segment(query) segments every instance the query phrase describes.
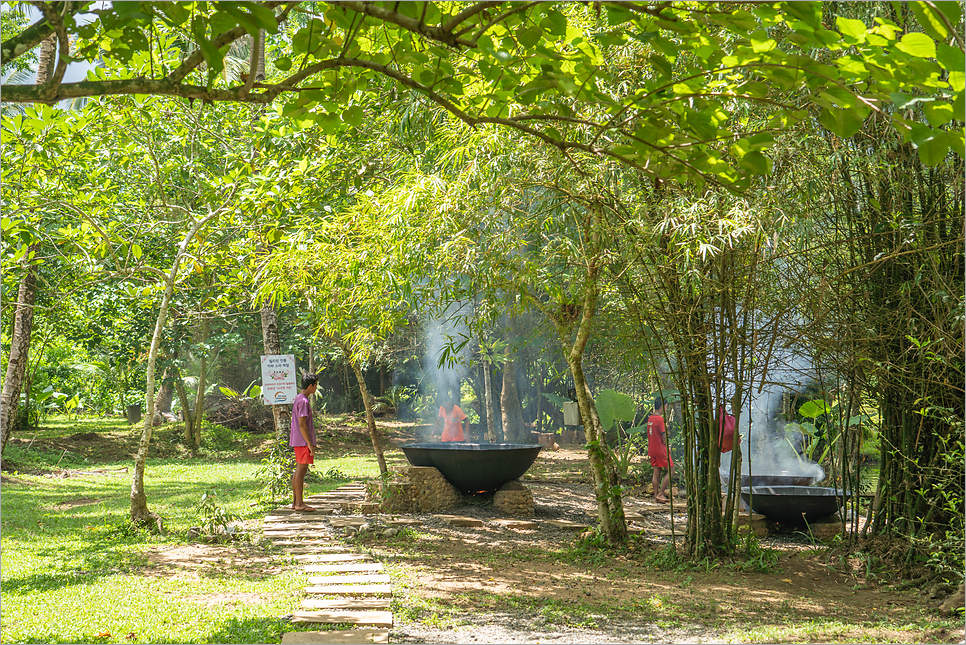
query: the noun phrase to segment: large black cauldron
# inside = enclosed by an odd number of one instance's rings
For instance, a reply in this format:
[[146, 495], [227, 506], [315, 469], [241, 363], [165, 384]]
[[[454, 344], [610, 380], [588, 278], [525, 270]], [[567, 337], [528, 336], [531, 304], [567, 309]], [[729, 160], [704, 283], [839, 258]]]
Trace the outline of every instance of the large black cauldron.
[[429, 466], [437, 468], [449, 482], [462, 492], [486, 492], [498, 490], [502, 485], [523, 475], [535, 460], [542, 446], [529, 444], [448, 442], [405, 444], [400, 446], [412, 466]]
[[775, 521], [790, 525], [802, 525], [828, 516], [836, 512], [841, 508], [845, 493], [841, 489], [803, 486], [757, 486], [741, 489], [741, 499], [756, 512], [764, 515]]

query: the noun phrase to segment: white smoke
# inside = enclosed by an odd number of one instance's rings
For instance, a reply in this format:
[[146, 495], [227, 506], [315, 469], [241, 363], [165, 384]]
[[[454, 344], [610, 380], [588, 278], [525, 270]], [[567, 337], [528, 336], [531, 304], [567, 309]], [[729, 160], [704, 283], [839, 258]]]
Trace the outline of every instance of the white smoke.
[[[465, 343], [460, 351], [453, 349], [468, 339], [468, 334], [460, 318], [453, 315], [453, 311], [448, 310], [443, 315], [428, 322], [425, 329], [425, 337], [427, 350], [424, 360], [424, 385], [435, 384], [437, 389], [437, 403], [441, 404], [449, 398], [458, 403], [461, 382], [470, 367], [470, 352], [469, 343]], [[450, 309], [455, 311], [455, 305], [451, 305]], [[444, 356], [443, 365], [439, 363]]]
[[[806, 385], [816, 382], [818, 375], [809, 358], [790, 348], [777, 348], [761, 390], [756, 387], [752, 390], [750, 403], [740, 412], [738, 431], [741, 437], [742, 474], [810, 477], [812, 484], [824, 478], [825, 471], [820, 465], [801, 455], [786, 438], [785, 425], [793, 420], [783, 418], [783, 397], [788, 393], [801, 391]], [[731, 469], [732, 452], [722, 454], [720, 472], [723, 478], [727, 479]]]

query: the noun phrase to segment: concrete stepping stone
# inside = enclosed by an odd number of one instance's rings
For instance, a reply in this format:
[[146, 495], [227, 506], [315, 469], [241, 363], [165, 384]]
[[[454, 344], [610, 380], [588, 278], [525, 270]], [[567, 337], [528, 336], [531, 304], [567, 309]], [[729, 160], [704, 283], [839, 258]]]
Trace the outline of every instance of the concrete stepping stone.
[[356, 562], [356, 563], [325, 565], [304, 565], [302, 569], [308, 573], [344, 573], [366, 571], [380, 571], [384, 570], [383, 564], [379, 562]]
[[300, 562], [346, 562], [358, 560], [363, 560], [369, 558], [367, 554], [351, 553], [322, 553], [300, 554], [293, 555], [295, 559]]
[[282, 549], [285, 554], [293, 554], [330, 553], [353, 553], [353, 551], [347, 547], [330, 542], [326, 545], [294, 546]]
[[334, 508], [328, 508], [310, 513], [283, 513], [266, 516], [263, 521], [267, 523], [274, 522], [318, 522], [323, 516], [331, 515], [338, 509]]
[[342, 584], [357, 584], [380, 583], [387, 583], [391, 582], [390, 576], [386, 574], [359, 574], [357, 575], [344, 575], [310, 576], [307, 581], [313, 585]]
[[287, 530], [264, 530], [263, 535], [270, 538], [306, 538], [315, 539], [326, 536], [328, 535], [327, 531]]
[[[284, 547], [292, 546], [295, 547], [303, 547], [307, 548], [314, 547], [321, 547], [321, 550], [330, 550], [325, 547], [329, 547], [333, 550], [347, 550], [339, 542], [333, 539], [297, 539], [271, 538], [272, 543], [277, 546]], [[320, 549], [311, 549], [315, 551]]]
[[391, 605], [391, 600], [388, 598], [356, 598], [349, 597], [334, 599], [307, 598], [302, 601], [303, 609], [340, 609], [363, 610], [388, 609]]
[[300, 517], [313, 518], [319, 516], [329, 515], [338, 510], [338, 505], [322, 505], [316, 506], [314, 511], [296, 511], [290, 508], [278, 508], [271, 511], [273, 515], [268, 517], [285, 516], [292, 519], [302, 518]]
[[323, 595], [339, 595], [343, 596], [358, 595], [392, 595], [391, 586], [388, 584], [371, 584], [369, 585], [315, 585], [304, 588], [305, 593]]
[[567, 531], [582, 531], [588, 529], [588, 525], [565, 520], [545, 520], [545, 523], [556, 528]]
[[384, 522], [389, 526], [421, 526], [425, 523], [423, 521], [409, 518], [400, 518], [387, 520]]
[[315, 521], [297, 522], [287, 522], [269, 522], [263, 525], [263, 529], [268, 530], [284, 530], [291, 529], [302, 530], [317, 529], [326, 530], [330, 527], [327, 524]]
[[471, 527], [483, 525], [483, 521], [478, 519], [460, 516], [446, 515], [438, 515], [435, 517], [452, 526]]
[[392, 627], [393, 621], [392, 611], [363, 611], [341, 610], [317, 611], [303, 610], [293, 612], [291, 622], [296, 623], [316, 623], [339, 624], [348, 623], [362, 626], [383, 627], [387, 628]]
[[360, 527], [365, 525], [369, 522], [363, 517], [343, 517], [341, 518], [333, 518], [329, 524], [334, 528], [341, 528], [350, 526], [355, 527]]
[[288, 645], [327, 645], [350, 644], [389, 644], [389, 630], [375, 630], [361, 629], [356, 630], [308, 631], [283, 633], [281, 643]]
[[508, 529], [521, 530], [531, 530], [538, 529], [539, 525], [537, 522], [525, 520], [507, 519], [496, 519], [492, 522]]

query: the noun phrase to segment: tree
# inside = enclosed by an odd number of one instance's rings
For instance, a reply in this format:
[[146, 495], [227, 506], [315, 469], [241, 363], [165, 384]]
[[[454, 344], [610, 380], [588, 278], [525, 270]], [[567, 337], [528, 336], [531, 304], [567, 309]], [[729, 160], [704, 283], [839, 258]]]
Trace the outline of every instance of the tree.
[[[74, 59], [105, 62], [105, 77], [65, 84], [60, 66], [49, 83], [5, 86], [4, 101], [33, 102], [85, 96], [152, 94], [214, 102], [285, 103], [284, 112], [304, 124], [319, 124], [330, 130], [363, 121], [366, 86], [381, 77], [422, 95], [469, 125], [499, 124], [537, 138], [563, 152], [605, 156], [654, 177], [714, 183], [742, 191], [770, 168], [757, 138], [736, 139], [732, 131], [745, 105], [765, 104], [779, 108], [765, 130], [779, 130], [806, 117], [799, 100], [822, 107], [821, 121], [842, 137], [856, 132], [868, 115], [894, 103], [900, 106], [918, 94], [959, 115], [963, 110], [962, 36], [955, 29], [962, 15], [957, 4], [913, 3], [927, 32], [898, 35], [896, 24], [886, 21], [870, 28], [860, 21], [837, 17], [835, 30], [823, 23], [821, 2], [791, 2], [747, 8], [729, 3], [700, 5], [604, 2], [592, 8], [572, 5], [415, 2], [389, 6], [351, 1], [307, 5], [272, 0], [247, 4], [123, 3], [94, 11], [98, 20], [81, 26], [76, 19], [89, 3], [35, 3], [45, 17], [0, 45], [0, 63], [9, 64], [54, 34], [64, 55], [72, 38], [78, 38]], [[225, 81], [221, 76], [228, 45], [263, 29], [273, 36], [275, 73], [263, 82]], [[927, 163], [951, 147], [963, 156], [963, 136], [917, 121], [897, 119], [897, 127], [913, 139]], [[633, 51], [639, 83], [623, 83], [629, 69], [608, 65], [609, 55]], [[103, 38], [112, 40], [109, 52], [99, 46]], [[958, 47], [941, 42], [954, 35]]]

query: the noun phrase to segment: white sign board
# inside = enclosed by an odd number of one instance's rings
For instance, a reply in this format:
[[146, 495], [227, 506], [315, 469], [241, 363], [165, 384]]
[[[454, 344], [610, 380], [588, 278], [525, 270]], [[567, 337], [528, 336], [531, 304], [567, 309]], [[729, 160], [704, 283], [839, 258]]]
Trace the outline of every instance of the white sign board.
[[294, 355], [262, 355], [261, 359], [262, 381], [262, 392], [264, 403], [269, 405], [292, 404], [298, 392], [295, 359]]

